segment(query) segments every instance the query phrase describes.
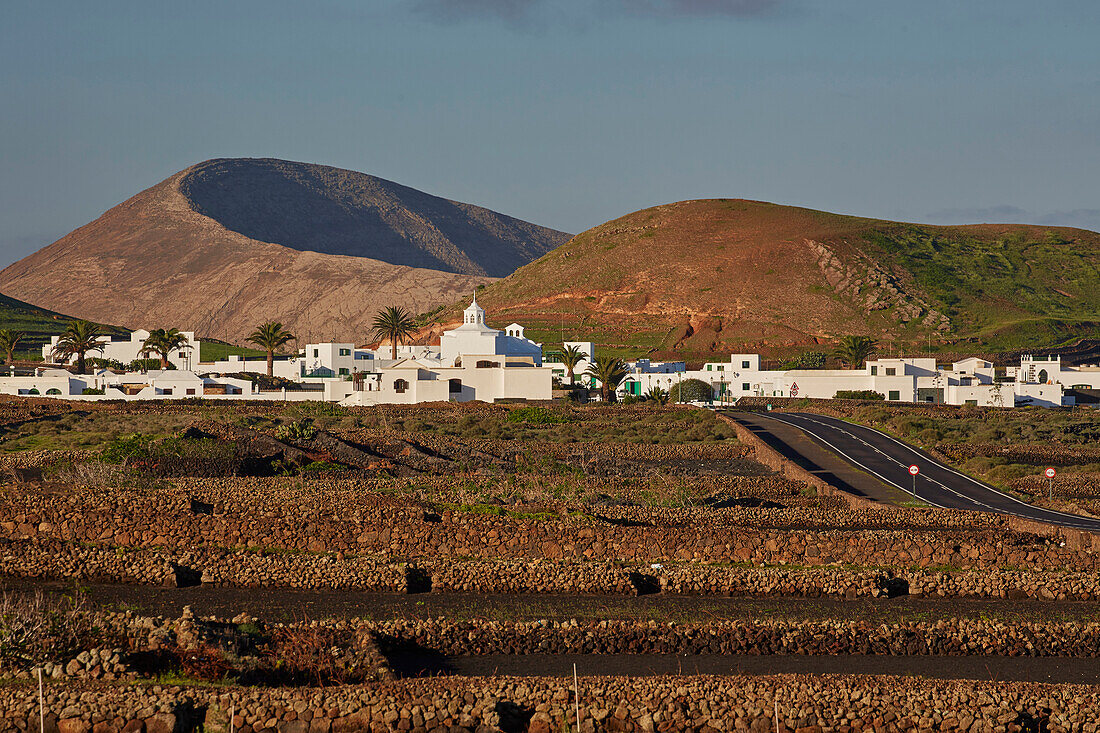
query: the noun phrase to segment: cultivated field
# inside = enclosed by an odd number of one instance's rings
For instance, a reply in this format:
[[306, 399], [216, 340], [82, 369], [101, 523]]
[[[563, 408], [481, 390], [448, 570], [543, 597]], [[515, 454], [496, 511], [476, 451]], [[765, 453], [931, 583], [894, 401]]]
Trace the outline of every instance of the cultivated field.
[[[996, 515], [850, 502], [785, 477], [762, 464], [722, 418], [709, 411], [649, 406], [558, 407], [461, 405], [345, 409], [321, 404], [78, 404], [5, 398], [0, 403], [0, 586], [0, 732], [38, 726], [38, 668], [44, 671], [47, 727], [63, 731], [273, 730], [330, 733], [359, 730], [568, 730], [580, 719], [581, 730], [1095, 730], [1100, 710], [1100, 557], [1082, 537], [1042, 527], [1023, 533]], [[852, 405], [833, 409], [909, 437], [1023, 493], [1042, 465], [1062, 455], [1067, 503], [1070, 486], [1090, 486], [1098, 425], [1091, 413], [950, 411]], [[1015, 452], [993, 455], [980, 446], [1008, 444]]]

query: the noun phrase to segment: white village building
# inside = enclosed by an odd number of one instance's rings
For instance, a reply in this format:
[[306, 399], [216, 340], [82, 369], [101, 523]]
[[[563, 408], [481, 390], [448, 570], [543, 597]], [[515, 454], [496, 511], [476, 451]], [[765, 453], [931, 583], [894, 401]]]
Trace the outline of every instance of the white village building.
[[879, 393], [888, 401], [900, 402], [1009, 407], [1029, 405], [1051, 407], [1075, 405], [1076, 398], [1065, 390], [1100, 390], [1100, 366], [1063, 367], [1057, 357], [1043, 361], [1025, 355], [1019, 368], [1010, 366], [1004, 379], [998, 379], [992, 363], [978, 358], [968, 358], [949, 365], [938, 365], [933, 357], [869, 359], [861, 369], [841, 369], [765, 370], [759, 354], [732, 354], [728, 362], [708, 362], [702, 369], [665, 374], [631, 372], [619, 388], [619, 394], [644, 394], [653, 386], [668, 390], [685, 379], [698, 379], [711, 385], [716, 400], [733, 401], [741, 397], [799, 397], [830, 399], [843, 391], [871, 391]]
[[0, 394], [27, 396], [42, 396], [81, 400], [124, 400], [175, 399], [191, 397], [214, 398], [258, 398], [253, 384], [249, 380], [203, 376], [187, 370], [153, 370], [144, 372], [117, 373], [110, 370], [100, 370], [88, 375], [75, 375], [63, 369], [39, 367], [30, 375], [0, 377]]
[[462, 325], [442, 333], [438, 359], [428, 355], [380, 363], [375, 372], [355, 376], [341, 405], [397, 404], [433, 401], [456, 401], [549, 400], [552, 396], [552, 368], [542, 365], [542, 346], [524, 337], [524, 328], [512, 323], [502, 332], [487, 326], [484, 311], [475, 300], [465, 309]]
[[[138, 359], [160, 358], [153, 354], [143, 355], [144, 342], [150, 335], [149, 331], [140, 329], [130, 333], [128, 339], [110, 339], [101, 342], [103, 346], [102, 350], [92, 351], [87, 354], [87, 358], [99, 358], [119, 362], [125, 366]], [[168, 356], [170, 362], [178, 369], [190, 369], [199, 363], [200, 342], [195, 339], [194, 331], [180, 332], [187, 340], [187, 345], [171, 352]], [[42, 355], [44, 360], [51, 363], [70, 364], [75, 363], [75, 357], [64, 359], [55, 359], [54, 350], [59, 342], [59, 336], [52, 336], [49, 343], [42, 346]]]
[[[592, 363], [595, 355], [595, 342], [565, 341], [563, 345], [563, 349], [571, 347], [576, 348], [583, 356], [574, 368], [574, 383], [581, 384], [587, 384], [591, 381], [584, 373]], [[551, 352], [546, 363], [553, 370], [553, 375], [563, 383], [568, 383], [568, 371], [566, 367], [560, 360], [560, 353]]]

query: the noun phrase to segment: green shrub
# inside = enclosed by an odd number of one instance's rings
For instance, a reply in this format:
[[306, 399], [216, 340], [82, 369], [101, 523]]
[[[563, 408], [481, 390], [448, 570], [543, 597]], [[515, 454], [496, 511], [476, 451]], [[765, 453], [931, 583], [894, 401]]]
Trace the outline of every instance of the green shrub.
[[[162, 366], [159, 358], [148, 358], [144, 359], [135, 359], [126, 366], [129, 371], [141, 371], [160, 370]], [[167, 368], [174, 371], [175, 366], [170, 361]]]
[[117, 438], [104, 447], [101, 453], [101, 460], [107, 463], [118, 464], [127, 464], [136, 459], [146, 458], [149, 454], [149, 448], [153, 441], [152, 437], [142, 434], [128, 434]]
[[877, 401], [885, 400], [885, 395], [871, 390], [839, 390], [834, 394], [834, 399], [876, 400]]
[[819, 369], [825, 366], [827, 356], [825, 353], [816, 351], [808, 351], [800, 354], [784, 363], [782, 369], [787, 370], [810, 369]]
[[541, 425], [558, 424], [567, 422], [566, 416], [560, 412], [541, 406], [530, 405], [511, 410], [506, 416], [507, 422]]
[[95, 388], [87, 387], [82, 390], [81, 395], [105, 395], [105, 388]]
[[337, 463], [321, 460], [323, 461], [314, 461], [302, 467], [300, 470], [303, 474], [316, 473], [338, 472], [345, 471], [346, 467]]
[[312, 419], [308, 418], [282, 425], [276, 430], [276, 438], [283, 441], [290, 442], [299, 442], [311, 440], [316, 435], [317, 429], [314, 427]]
[[698, 379], [689, 379], [673, 385], [670, 391], [670, 400], [677, 403], [703, 401], [708, 402], [714, 400], [714, 389], [707, 383]]
[[167, 438], [156, 440], [149, 436], [140, 434], [122, 435], [109, 443], [101, 452], [100, 460], [107, 463], [136, 468], [146, 474], [159, 477], [219, 477], [237, 475], [242, 463], [242, 457], [235, 444], [215, 439]]

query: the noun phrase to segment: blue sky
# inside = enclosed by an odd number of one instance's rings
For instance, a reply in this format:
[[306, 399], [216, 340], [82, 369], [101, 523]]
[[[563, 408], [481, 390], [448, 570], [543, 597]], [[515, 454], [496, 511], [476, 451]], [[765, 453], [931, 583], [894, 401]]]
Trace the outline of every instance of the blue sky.
[[929, 222], [1024, 221], [1100, 228], [1100, 3], [1089, 1], [950, 0], [431, 0], [203, 2], [50, 2], [3, 3], [0, 16], [0, 265], [31, 252], [192, 162], [223, 156], [275, 157], [348, 167], [574, 233], [642, 207], [690, 198], [745, 197], [871, 216]]

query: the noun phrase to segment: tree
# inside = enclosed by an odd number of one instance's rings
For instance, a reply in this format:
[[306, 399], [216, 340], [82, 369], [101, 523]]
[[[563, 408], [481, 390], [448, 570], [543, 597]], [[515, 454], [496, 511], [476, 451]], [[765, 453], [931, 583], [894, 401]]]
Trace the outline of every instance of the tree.
[[396, 361], [399, 342], [411, 338], [416, 330], [414, 318], [406, 309], [396, 306], [390, 306], [377, 312], [373, 320], [371, 333], [372, 337], [391, 341], [392, 357]]
[[156, 329], [145, 339], [141, 353], [145, 355], [154, 354], [159, 355], [161, 370], [170, 368], [169, 358], [172, 351], [187, 349], [191, 348], [188, 338], [174, 327], [170, 329]]
[[660, 405], [664, 405], [668, 403], [670, 397], [669, 392], [659, 386], [653, 385], [645, 395], [648, 400]]
[[606, 402], [610, 401], [612, 395], [628, 374], [627, 367], [621, 359], [609, 356], [601, 357], [596, 356], [585, 372], [591, 379], [600, 382], [601, 399]]
[[711, 402], [714, 398], [714, 389], [709, 383], [699, 379], [687, 379], [673, 385], [670, 391], [670, 399], [675, 403], [700, 402]]
[[75, 355], [77, 374], [84, 374], [86, 370], [86, 353], [93, 351], [103, 352], [104, 347], [100, 326], [87, 320], [74, 320], [68, 324], [66, 329], [61, 335], [52, 352], [54, 357], [66, 362]]
[[272, 321], [261, 324], [257, 327], [248, 338], [248, 341], [255, 344], [266, 351], [267, 361], [267, 374], [269, 378], [273, 377], [274, 353], [288, 342], [297, 338], [293, 334], [283, 328], [281, 323]]
[[863, 363], [878, 350], [878, 342], [874, 339], [866, 336], [848, 335], [840, 340], [834, 354], [839, 361], [847, 367], [853, 369], [862, 367]]
[[0, 329], [0, 351], [3, 351], [6, 357], [6, 363], [10, 365], [14, 362], [14, 353], [19, 343], [25, 335], [23, 332], [10, 329]]
[[564, 346], [561, 356], [561, 362], [566, 368], [570, 386], [574, 383], [574, 372], [579, 363], [585, 360], [587, 356], [578, 346]]

